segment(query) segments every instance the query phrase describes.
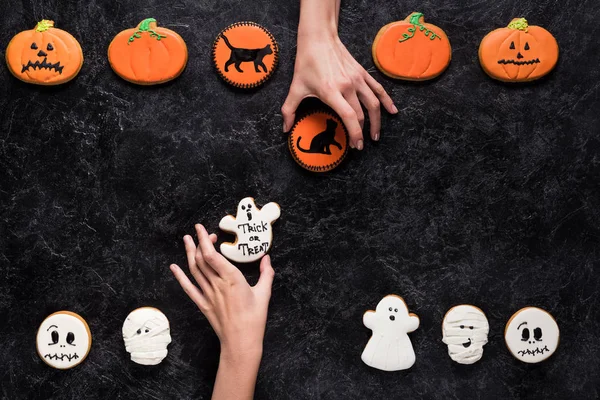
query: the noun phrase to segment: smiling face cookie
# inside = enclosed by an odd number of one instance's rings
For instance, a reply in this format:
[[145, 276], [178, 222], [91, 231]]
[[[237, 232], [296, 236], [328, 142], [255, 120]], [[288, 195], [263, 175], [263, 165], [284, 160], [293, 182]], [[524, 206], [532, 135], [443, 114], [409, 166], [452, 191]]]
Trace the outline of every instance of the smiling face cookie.
[[42, 360], [53, 368], [62, 369], [67, 369], [75, 367], [83, 361], [88, 355], [91, 345], [91, 334], [88, 326], [84, 319], [77, 314], [67, 311], [59, 311], [47, 317], [39, 327], [36, 339], [37, 350], [39, 355]]
[[443, 342], [448, 345], [448, 352], [451, 359], [461, 364], [472, 364], [480, 360], [483, 354], [483, 346], [488, 342], [489, 325], [486, 317], [482, 310], [477, 307], [470, 305], [460, 305], [451, 308], [446, 314], [442, 323], [443, 337]]
[[559, 342], [559, 328], [554, 318], [546, 311], [536, 307], [526, 307], [516, 312], [507, 323], [505, 330], [505, 341], [508, 348], [515, 357], [521, 361], [528, 363], [538, 363], [550, 357], [557, 349]]

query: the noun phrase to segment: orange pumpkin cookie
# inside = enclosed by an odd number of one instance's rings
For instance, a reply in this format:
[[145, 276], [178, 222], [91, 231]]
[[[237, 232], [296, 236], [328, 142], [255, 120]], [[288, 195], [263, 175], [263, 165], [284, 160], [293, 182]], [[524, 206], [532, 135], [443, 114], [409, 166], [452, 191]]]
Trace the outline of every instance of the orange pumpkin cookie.
[[342, 122], [338, 117], [326, 112], [314, 112], [299, 120], [293, 127], [290, 135], [288, 141], [289, 148], [293, 157], [297, 163], [306, 169], [315, 172], [325, 172], [333, 169], [339, 165], [346, 156], [348, 149], [348, 134], [346, 129]]
[[279, 52], [278, 45], [271, 33], [265, 28], [253, 22], [240, 22], [231, 25], [224, 29], [217, 37], [213, 45], [213, 61], [220, 77], [233, 86], [241, 88], [253, 88], [262, 84], [273, 74], [278, 62]]
[[135, 28], [125, 30], [116, 35], [108, 49], [108, 59], [113, 70], [122, 78], [133, 83], [143, 85], [152, 85], [167, 82], [176, 78], [184, 71], [188, 58], [187, 47], [183, 39], [175, 32], [166, 28], [158, 27], [155, 19], [149, 18], [144, 20]]
[[25, 82], [43, 85], [57, 85], [70, 81], [78, 74], [83, 64], [83, 54], [80, 44], [72, 35], [65, 31], [54, 27], [54, 22], [49, 20], [42, 20], [31, 30], [21, 32], [13, 37], [6, 50], [6, 61], [10, 71], [17, 78]]
[[380, 29], [374, 41], [372, 48], [372, 53], [375, 65], [386, 75], [395, 79], [418, 81], [433, 79], [442, 73], [449, 65], [451, 58], [451, 47], [448, 38], [442, 29], [434, 25], [424, 22], [424, 17], [422, 13], [414, 12], [404, 20], [391, 23]]
[[511, 82], [524, 82], [538, 79], [549, 73], [557, 63], [559, 51], [555, 38], [544, 28], [537, 26], [529, 26], [525, 18], [512, 19], [507, 27], [494, 30], [484, 37], [479, 48], [479, 59], [482, 67], [489, 76], [500, 81]]

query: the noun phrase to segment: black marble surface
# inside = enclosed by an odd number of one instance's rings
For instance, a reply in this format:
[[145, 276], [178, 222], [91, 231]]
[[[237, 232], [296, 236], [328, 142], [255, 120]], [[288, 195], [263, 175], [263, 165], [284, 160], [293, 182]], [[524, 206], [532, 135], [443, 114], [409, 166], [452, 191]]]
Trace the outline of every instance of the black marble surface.
[[[594, 0], [536, 1], [529, 0], [469, 1], [343, 1], [339, 33], [353, 55], [386, 87], [401, 111], [397, 116], [384, 115], [381, 142], [367, 141], [364, 152], [352, 151], [338, 170], [319, 176], [298, 168], [288, 151], [279, 111], [292, 78], [299, 4], [293, 0], [65, 1], [2, 1], [0, 44], [3, 50], [13, 35], [45, 17], [76, 36], [84, 50], [85, 62], [78, 79], [60, 87], [46, 88], [23, 84], [1, 67], [0, 128], [0, 397], [9, 399], [28, 398], [209, 399], [218, 362], [219, 342], [205, 319], [179, 287], [167, 267], [173, 261], [185, 266], [182, 236], [193, 232], [193, 223], [204, 222], [213, 231], [243, 196], [254, 196], [260, 205], [273, 200], [282, 206], [282, 217], [276, 224], [272, 258], [276, 272], [262, 362], [256, 390], [256, 399], [594, 399], [600, 397], [600, 261], [600, 142], [600, 3]], [[454, 48], [450, 69], [434, 82], [417, 84], [389, 81], [373, 67], [370, 45], [380, 26], [418, 10], [446, 31]], [[107, 64], [106, 49], [113, 35], [149, 16], [180, 33], [189, 46], [189, 66], [178, 80], [160, 87], [137, 87], [118, 78]], [[491, 81], [478, 66], [478, 42], [487, 32], [521, 15], [553, 32], [562, 52], [555, 72], [536, 83], [514, 86]], [[212, 42], [221, 28], [241, 19], [265, 24], [281, 45], [280, 68], [262, 89], [248, 93], [232, 90], [217, 78], [209, 57]], [[421, 326], [411, 337], [418, 360], [411, 370], [387, 374], [364, 366], [359, 357], [371, 334], [362, 324], [362, 315], [388, 293], [400, 294], [421, 320]], [[82, 314], [91, 326], [94, 342], [89, 358], [76, 369], [61, 372], [44, 365], [35, 352], [35, 331], [45, 316], [63, 308]], [[503, 326], [515, 310], [527, 305], [541, 306], [556, 316], [562, 333], [559, 350], [549, 361], [536, 365], [521, 364], [510, 355], [503, 342]], [[119, 330], [130, 310], [146, 305], [158, 307], [170, 318], [173, 339], [167, 359], [158, 367], [140, 367], [129, 361]], [[462, 302], [478, 305], [486, 312], [492, 328], [482, 361], [470, 367], [451, 362], [441, 338], [441, 320], [447, 309]], [[242, 268], [253, 283], [259, 270], [255, 264]]]

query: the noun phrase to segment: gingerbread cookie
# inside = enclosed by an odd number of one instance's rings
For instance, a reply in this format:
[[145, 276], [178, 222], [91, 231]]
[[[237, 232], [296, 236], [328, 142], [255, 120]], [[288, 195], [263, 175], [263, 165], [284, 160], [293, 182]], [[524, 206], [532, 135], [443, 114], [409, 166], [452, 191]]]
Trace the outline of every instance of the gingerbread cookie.
[[529, 26], [525, 18], [516, 18], [507, 27], [494, 30], [484, 37], [479, 48], [479, 58], [481, 66], [490, 77], [505, 82], [524, 82], [538, 79], [549, 73], [555, 66], [558, 60], [559, 49], [555, 38], [544, 28], [537, 26]]
[[372, 53], [375, 65], [386, 75], [395, 79], [418, 81], [433, 79], [442, 73], [449, 65], [451, 58], [451, 48], [449, 40], [443, 30], [434, 25], [424, 22], [423, 13], [413, 12], [405, 20], [394, 22], [384, 26], [377, 34], [372, 47]]
[[515, 313], [509, 320], [506, 325], [504, 334], [507, 347], [514, 357], [521, 361], [528, 363], [537, 363], [543, 361], [551, 356], [556, 350], [558, 346], [560, 333], [555, 319], [549, 313], [542, 309], [535, 307], [525, 307]]
[[157, 22], [154, 18], [149, 18], [142, 21], [136, 28], [126, 29], [115, 36], [108, 49], [108, 59], [113, 70], [122, 78], [133, 83], [143, 85], [153, 85], [170, 81], [178, 77], [186, 67], [188, 56], [187, 46], [179, 34], [169, 29], [158, 27]]
[[375, 311], [369, 310], [363, 316], [363, 323], [367, 328], [371, 329], [373, 333], [362, 354], [361, 358], [364, 363], [374, 368], [386, 371], [404, 370], [412, 367], [416, 359], [412, 344], [407, 334], [416, 330], [419, 326], [419, 319], [417, 315], [409, 312], [406, 304], [402, 298], [396, 295], [388, 295], [379, 302]]
[[138, 364], [145, 365], [158, 365], [168, 354], [167, 346], [171, 343], [170, 328], [169, 322], [165, 315], [158, 309], [151, 307], [141, 307], [131, 312], [127, 317], [122, 328], [123, 339], [125, 343], [126, 349], [131, 355], [131, 360]]
[[92, 340], [91, 333], [87, 323], [82, 317], [75, 313], [67, 311], [60, 311], [50, 315], [43, 321], [38, 330], [36, 340], [37, 352], [41, 359], [47, 364], [56, 369], [69, 369], [74, 367], [84, 361], [90, 351]]
[[246, 197], [238, 205], [236, 217], [228, 215], [221, 220], [219, 224], [220, 229], [235, 234], [237, 239], [232, 243], [222, 243], [220, 247], [221, 253], [227, 258], [233, 261], [243, 263], [256, 261], [263, 257], [269, 250], [271, 246], [273, 237], [272, 230], [272, 224], [280, 215], [280, 208], [278, 204], [273, 202], [266, 204], [261, 210], [257, 207], [252, 197]]
[[341, 163], [347, 154], [349, 141], [347, 131], [341, 120], [336, 116], [327, 112], [314, 112], [299, 120], [293, 127], [290, 135], [288, 139], [288, 145], [291, 153], [295, 161], [305, 169], [315, 172], [325, 172], [333, 169]]
[[444, 317], [442, 325], [443, 337], [443, 341], [448, 347], [448, 352], [451, 359], [460, 364], [472, 364], [480, 360], [483, 354], [483, 346], [488, 342], [489, 324], [487, 318], [480, 308], [470, 305], [458, 305], [450, 309]]
[[6, 61], [10, 71], [13, 75], [24, 82], [42, 85], [58, 85], [72, 80], [79, 72], [83, 64], [83, 54], [80, 44], [72, 35], [65, 31], [54, 27], [54, 22], [49, 20], [42, 20], [31, 30], [20, 32], [12, 38], [6, 50]]
[[278, 63], [279, 52], [278, 45], [271, 33], [265, 28], [253, 22], [238, 22], [229, 26], [219, 33], [213, 44], [213, 61], [220, 77], [233, 86], [241, 88], [253, 88], [262, 84], [271, 77]]

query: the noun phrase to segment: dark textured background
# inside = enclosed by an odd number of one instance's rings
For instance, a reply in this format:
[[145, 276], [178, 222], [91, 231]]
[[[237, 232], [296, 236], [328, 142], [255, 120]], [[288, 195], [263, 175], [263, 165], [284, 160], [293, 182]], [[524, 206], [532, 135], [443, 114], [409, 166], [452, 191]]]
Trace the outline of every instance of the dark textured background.
[[[382, 82], [401, 110], [395, 118], [384, 114], [381, 142], [367, 141], [364, 152], [352, 151], [339, 169], [324, 175], [308, 174], [293, 162], [281, 130], [280, 108], [292, 78], [298, 13], [297, 1], [252, 0], [110, 1], [2, 1], [0, 44], [3, 50], [13, 35], [47, 17], [79, 39], [86, 59], [78, 79], [61, 87], [47, 88], [20, 83], [4, 66], [0, 71], [4, 93], [0, 98], [0, 395], [4, 398], [121, 398], [126, 399], [209, 398], [218, 362], [218, 341], [204, 317], [187, 298], [167, 269], [170, 262], [186, 264], [181, 236], [193, 232], [193, 223], [202, 221], [214, 232], [222, 215], [234, 212], [241, 197], [254, 196], [260, 205], [273, 200], [282, 206], [282, 217], [276, 224], [272, 257], [276, 272], [262, 363], [256, 391], [256, 399], [449, 399], [496, 398], [595, 399], [600, 395], [599, 203], [600, 131], [600, 4], [596, 1], [344, 1], [339, 33], [353, 55]], [[450, 69], [433, 83], [413, 84], [387, 80], [373, 66], [369, 49], [379, 27], [416, 9], [447, 32], [454, 48]], [[533, 84], [513, 86], [490, 80], [478, 66], [477, 47], [484, 34], [522, 15], [553, 32], [562, 50], [558, 66], [550, 76]], [[137, 87], [118, 78], [107, 65], [106, 48], [114, 35], [150, 16], [181, 34], [189, 46], [189, 64], [180, 78], [161, 87]], [[253, 20], [269, 28], [281, 45], [280, 68], [263, 88], [251, 93], [236, 92], [217, 79], [209, 59], [211, 44], [220, 29], [237, 20]], [[418, 362], [407, 372], [385, 373], [364, 366], [359, 357], [371, 334], [362, 324], [362, 315], [388, 293], [401, 294], [422, 324], [411, 336]], [[35, 353], [35, 329], [48, 314], [63, 308], [86, 317], [95, 341], [87, 361], [71, 371], [57, 371], [46, 366]], [[503, 344], [503, 326], [516, 309], [535, 304], [553, 313], [563, 334], [558, 352], [545, 363], [530, 366], [514, 360]], [[129, 361], [119, 330], [129, 311], [146, 304], [160, 308], [171, 320], [173, 341], [167, 358], [159, 367], [140, 367]], [[458, 303], [478, 304], [487, 314], [492, 328], [482, 361], [469, 367], [452, 362], [441, 339], [441, 320], [447, 309]], [[242, 269], [253, 283], [257, 279], [257, 264]]]

